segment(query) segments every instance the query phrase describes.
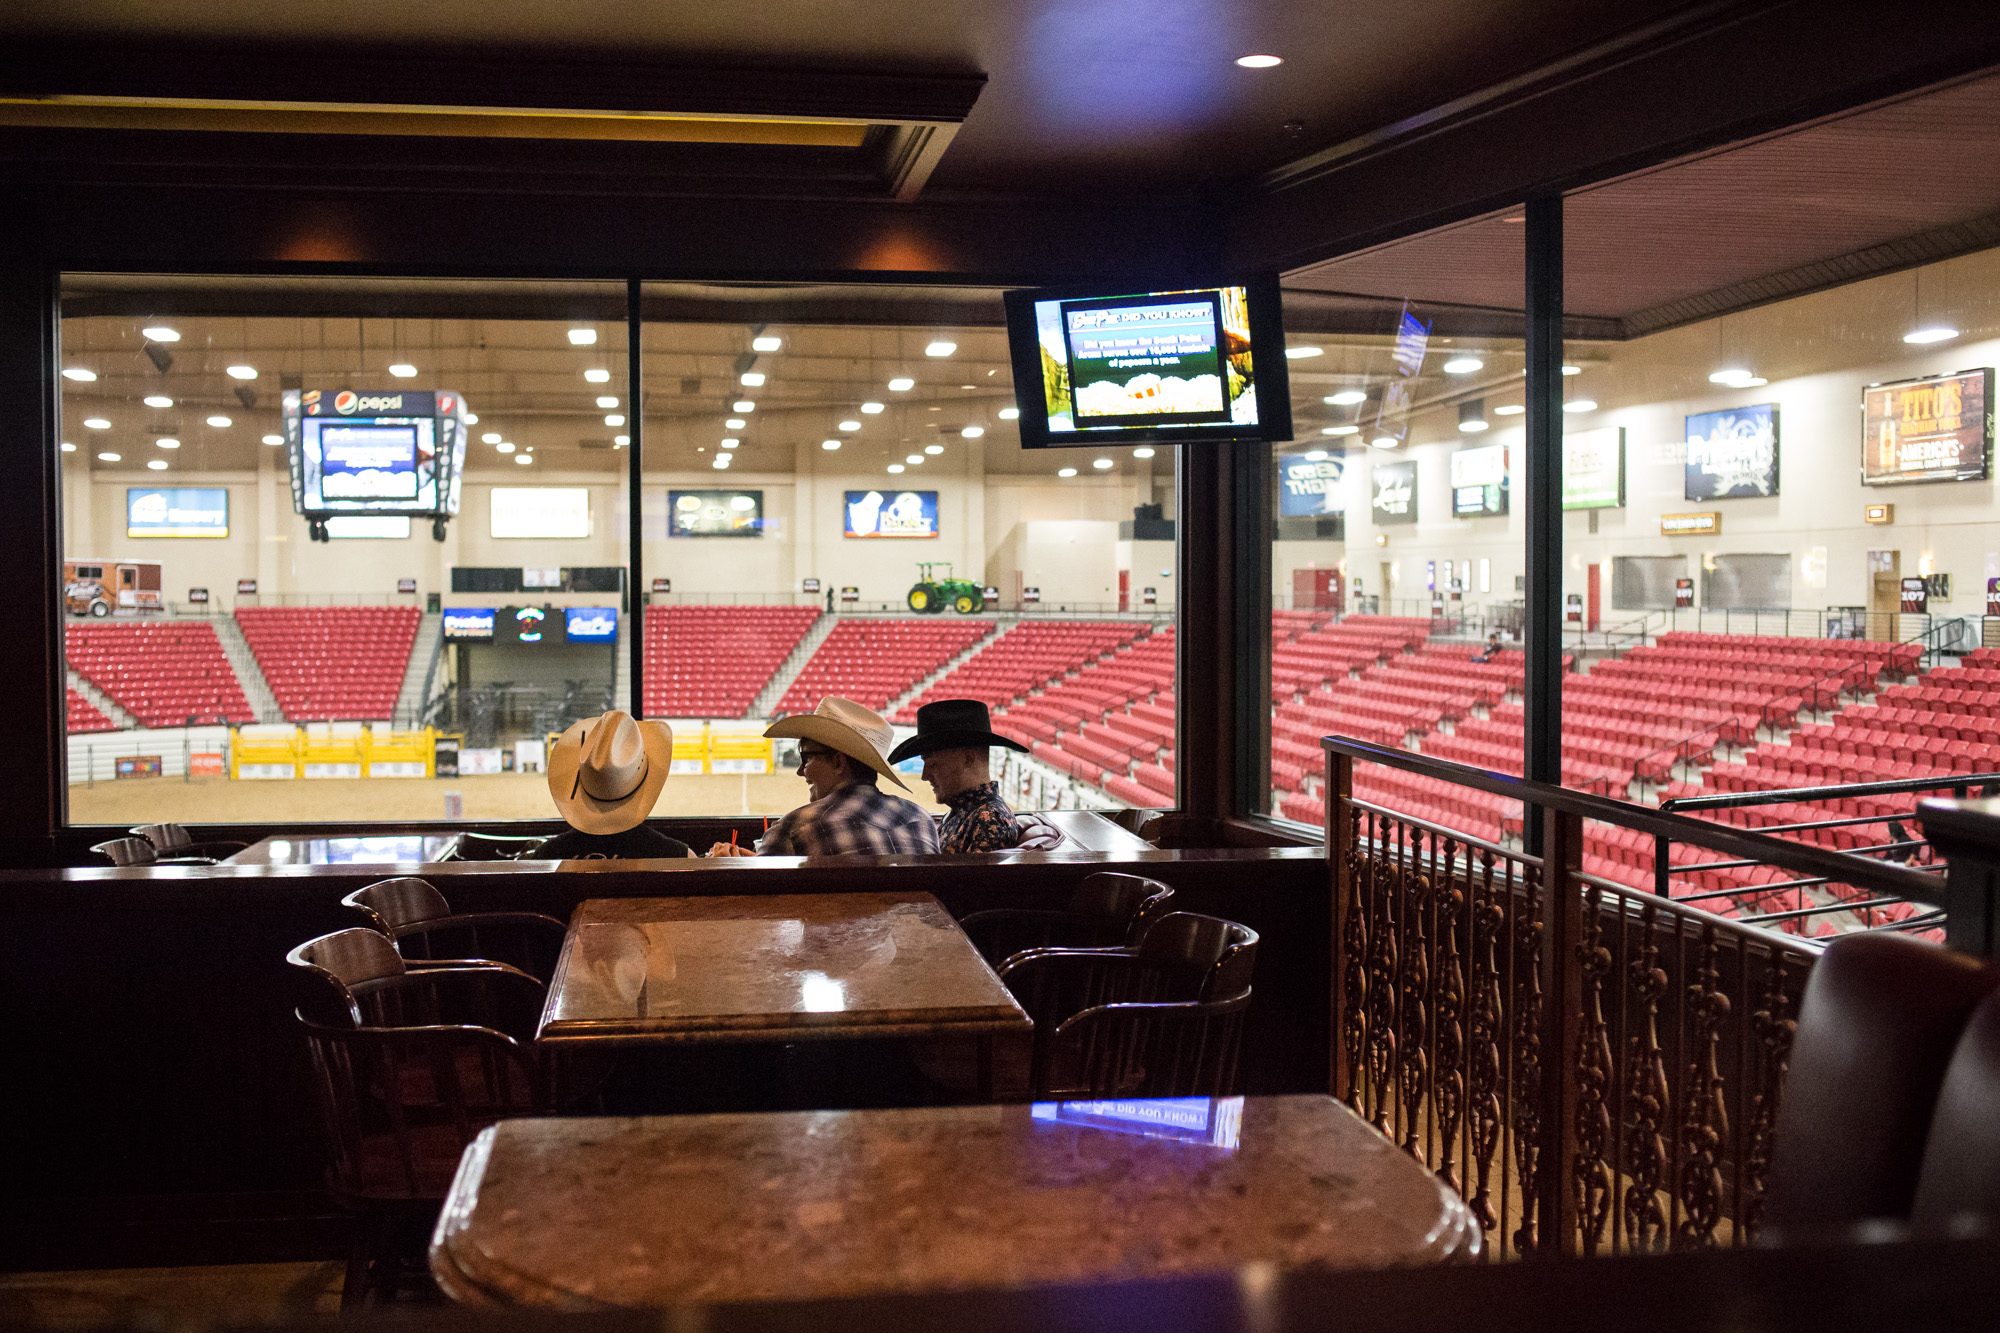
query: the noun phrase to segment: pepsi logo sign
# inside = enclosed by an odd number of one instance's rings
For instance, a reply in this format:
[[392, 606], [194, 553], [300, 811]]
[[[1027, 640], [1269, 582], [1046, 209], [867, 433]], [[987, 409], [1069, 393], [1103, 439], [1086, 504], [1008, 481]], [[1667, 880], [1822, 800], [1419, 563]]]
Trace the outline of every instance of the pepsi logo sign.
[[334, 399], [334, 407], [337, 412], [344, 415], [354, 413], [358, 402], [358, 396], [351, 391], [340, 391]]

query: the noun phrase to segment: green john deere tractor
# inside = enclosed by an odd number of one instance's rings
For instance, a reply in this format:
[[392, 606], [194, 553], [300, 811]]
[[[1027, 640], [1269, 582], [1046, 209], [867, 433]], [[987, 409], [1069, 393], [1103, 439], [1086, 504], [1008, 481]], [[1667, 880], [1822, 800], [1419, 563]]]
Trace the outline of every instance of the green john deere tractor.
[[[941, 614], [948, 605], [961, 614], [974, 614], [984, 609], [985, 602], [983, 586], [968, 580], [952, 578], [952, 564], [943, 562], [919, 562], [920, 579], [908, 592], [906, 602], [912, 611], [922, 614]], [[941, 566], [945, 571], [944, 577], [934, 577], [932, 571]]]

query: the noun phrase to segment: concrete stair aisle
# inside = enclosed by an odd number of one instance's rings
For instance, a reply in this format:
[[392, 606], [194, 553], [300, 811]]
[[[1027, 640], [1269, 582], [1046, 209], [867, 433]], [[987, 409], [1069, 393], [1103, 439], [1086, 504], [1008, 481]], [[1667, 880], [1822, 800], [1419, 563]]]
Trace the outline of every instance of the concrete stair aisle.
[[838, 615], [822, 614], [769, 681], [754, 698], [746, 716], [754, 718], [768, 718], [807, 663], [839, 622]]
[[235, 673], [246, 698], [259, 723], [284, 723], [286, 719], [264, 674], [233, 616], [219, 615], [199, 617], [215, 630], [225, 656]]
[[91, 682], [74, 669], [66, 666], [66, 684], [91, 703], [121, 730], [132, 730], [141, 728], [140, 722]]
[[991, 646], [1020, 620], [1019, 615], [1000, 615], [995, 617], [995, 627], [992, 633], [976, 641], [966, 649], [950, 659], [933, 672], [921, 678], [907, 690], [893, 698], [882, 711], [883, 716], [893, 721], [898, 713], [913, 700], [979, 652]]
[[439, 660], [442, 641], [442, 616], [440, 612], [427, 612], [422, 615], [413, 643], [412, 649], [392, 712], [392, 723], [398, 729], [414, 730], [420, 724], [417, 715], [430, 692], [434, 670]]

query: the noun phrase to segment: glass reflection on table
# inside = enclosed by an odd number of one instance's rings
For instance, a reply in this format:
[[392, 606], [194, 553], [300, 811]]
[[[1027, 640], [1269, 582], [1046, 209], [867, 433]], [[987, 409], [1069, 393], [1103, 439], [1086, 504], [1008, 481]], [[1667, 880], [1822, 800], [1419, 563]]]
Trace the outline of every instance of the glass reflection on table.
[[324, 847], [324, 858], [313, 858], [316, 864], [344, 864], [394, 862], [421, 862], [425, 859], [426, 841], [432, 841], [420, 835], [402, 836], [348, 837], [331, 838], [309, 844], [315, 850]]
[[1239, 1147], [1244, 1100], [1242, 1096], [1221, 1098], [1203, 1097], [1106, 1099], [1032, 1103], [1030, 1109], [1033, 1120], [1091, 1127], [1115, 1132], [1212, 1146], [1233, 1151]]

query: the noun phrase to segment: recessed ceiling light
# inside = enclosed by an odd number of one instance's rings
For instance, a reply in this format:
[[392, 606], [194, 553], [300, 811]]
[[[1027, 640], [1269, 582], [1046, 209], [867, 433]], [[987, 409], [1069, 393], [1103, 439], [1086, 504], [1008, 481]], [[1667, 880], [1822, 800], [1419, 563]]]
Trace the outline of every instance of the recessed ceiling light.
[[960, 434], [962, 438], [975, 439], [983, 437], [985, 432], [983, 427], [976, 425], [969, 425], [961, 429]]
[[162, 395], [151, 395], [142, 399], [147, 406], [155, 408], [171, 408], [174, 404], [174, 400], [170, 397]]
[[887, 382], [887, 388], [892, 391], [899, 392], [907, 391], [913, 388], [915, 381], [908, 377], [896, 377]]
[[496, 451], [502, 454], [511, 454], [515, 452], [517, 447], [514, 443], [502, 440], [496, 444]]
[[226, 368], [226, 374], [235, 379], [247, 381], [257, 379], [258, 373], [254, 367], [247, 365], [233, 365]]
[[885, 406], [882, 402], [863, 402], [859, 409], [861, 413], [868, 415], [880, 414], [885, 410]]
[[1360, 429], [1357, 425], [1337, 425], [1321, 428], [1321, 434], [1329, 436], [1345, 436], [1358, 434]]
[[1482, 418], [1469, 418], [1458, 422], [1458, 429], [1465, 433], [1477, 433], [1487, 431], [1490, 427], [1490, 423]]
[[943, 454], [944, 450], [943, 446], [939, 444], [933, 444], [925, 446], [923, 453], [934, 456]]
[[220, 429], [230, 427], [233, 423], [230, 417], [223, 415], [213, 415], [206, 418], [206, 424], [214, 428]]
[[1960, 336], [1960, 330], [1946, 326], [1933, 326], [1916, 330], [1904, 335], [1903, 340], [1906, 344], [1925, 345], [1947, 341]]
[[1150, 447], [1141, 447], [1133, 449], [1132, 456], [1136, 459], [1149, 459], [1155, 456], [1155, 451]]
[[740, 383], [745, 387], [762, 387], [766, 381], [766, 376], [763, 372], [749, 371], [743, 373], [739, 378]]
[[122, 456], [115, 452], [100, 452], [96, 456], [99, 461], [111, 462], [113, 463], [121, 461]]
[[111, 425], [110, 420], [99, 417], [92, 417], [84, 420], [83, 424], [88, 428], [100, 430], [109, 429]]
[[74, 381], [85, 382], [95, 381], [98, 377], [94, 371], [81, 367], [68, 367], [61, 372], [63, 376]]
[[583, 373], [586, 381], [592, 383], [608, 383], [611, 377], [610, 370], [602, 368], [588, 368]]
[[1711, 383], [1734, 386], [1755, 378], [1754, 372], [1745, 368], [1731, 367], [1712, 373], [1708, 378]]
[[413, 378], [419, 373], [414, 365], [407, 363], [398, 363], [388, 366], [388, 373], [397, 378]]
[[1483, 360], [1473, 357], [1459, 357], [1446, 362], [1441, 367], [1444, 373], [1455, 375], [1470, 374], [1482, 368], [1484, 364]]
[[624, 447], [630, 445], [630, 436], [625, 434], [614, 435], [614, 447]]
[[605, 416], [603, 420], [605, 425], [611, 427], [623, 426], [626, 422], [626, 418], [622, 414], [612, 413]]
[[500, 434], [495, 432], [486, 432], [481, 436], [482, 442], [489, 444], [497, 444], [501, 443], [504, 437]]
[[906, 457], [905, 462], [909, 464], [920, 464], [924, 461], [923, 454], [912, 453]]
[[726, 429], [733, 430], [741, 430], [747, 427], [747, 423], [746, 419], [737, 417], [732, 417], [725, 420], [724, 424]]
[[1057, 476], [1064, 478], [1074, 478], [1077, 474], [1077, 469], [1073, 467], [1066, 467], [1059, 470]]
[[479, 418], [477, 414], [467, 412], [464, 415], [463, 419], [466, 425], [473, 425], [479, 423]]
[[262, 441], [265, 445], [272, 446], [280, 446], [285, 444], [285, 436], [278, 434], [268, 434], [262, 437]]
[[736, 448], [740, 443], [739, 439], [731, 437], [726, 437], [719, 441], [719, 448], [727, 450]]
[[1282, 57], [1266, 54], [1250, 54], [1238, 58], [1235, 63], [1242, 68], [1261, 69], [1275, 67], [1283, 63]]
[[60, 445], [61, 452], [76, 452], [76, 447], [73, 443], [64, 441]]
[[719, 455], [713, 460], [712, 467], [718, 470], [727, 469], [730, 465], [731, 455], [725, 453]]
[[746, 414], [755, 410], [757, 404], [751, 400], [736, 400], [732, 406], [732, 411], [741, 414]]
[[1566, 402], [1563, 406], [1563, 411], [1571, 413], [1583, 413], [1596, 410], [1598, 405], [1595, 400], [1585, 398]]
[[1314, 346], [1288, 346], [1284, 353], [1287, 359], [1305, 359], [1323, 355], [1324, 348]]
[[181, 336], [177, 330], [167, 326], [150, 326], [142, 329], [142, 335], [150, 340], [158, 342], [176, 342], [180, 340]]
[[957, 349], [956, 342], [941, 339], [929, 343], [925, 349], [925, 354], [930, 357], [941, 358], [948, 357], [954, 354]]
[[1010, 407], [1001, 408], [997, 414], [998, 418], [1004, 420], [1015, 420], [1019, 418], [1020, 414], [1020, 410], [1016, 407]]
[[1520, 415], [1525, 412], [1525, 406], [1517, 404], [1496, 406], [1492, 411], [1495, 416], [1511, 416]]
[[861, 423], [857, 420], [849, 419], [837, 423], [837, 429], [844, 431], [858, 431], [861, 427]]
[[1114, 460], [1107, 458], [1101, 458], [1093, 461], [1092, 465], [1095, 469], [1102, 470], [1106, 470], [1114, 467]]
[[822, 441], [822, 449], [826, 451], [839, 451], [843, 442], [836, 438], [830, 438]]
[[603, 395], [596, 398], [596, 406], [601, 409], [616, 408], [619, 404], [619, 398], [614, 395]]
[[156, 447], [168, 450], [178, 450], [181, 446], [181, 440], [171, 437], [160, 437], [155, 440]]
[[1395, 449], [1401, 442], [1393, 437], [1384, 435], [1376, 437], [1369, 442], [1370, 447], [1381, 449]]
[[1574, 364], [1566, 364], [1561, 367], [1561, 374], [1565, 376], [1573, 376], [1582, 373], [1582, 367]]
[[532, 455], [525, 453], [515, 455], [514, 462], [519, 465], [530, 465], [534, 461]]
[[766, 335], [753, 338], [751, 345], [753, 350], [761, 353], [778, 351], [783, 346], [781, 337], [770, 335]]
[[169, 465], [166, 459], [157, 459], [148, 460], [147, 467], [151, 470], [166, 470]]
[[1358, 404], [1366, 401], [1367, 395], [1364, 391], [1356, 390], [1344, 390], [1324, 398], [1324, 402], [1330, 405], [1345, 406]]
[[579, 346], [594, 345], [597, 341], [597, 331], [592, 328], [573, 328], [568, 331], [568, 339], [571, 344]]
[[887, 471], [892, 474], [902, 474], [905, 470], [905, 465], [898, 463], [893, 463], [887, 466]]
[[1326, 450], [1310, 450], [1304, 456], [1309, 461], [1323, 461], [1329, 456]]

